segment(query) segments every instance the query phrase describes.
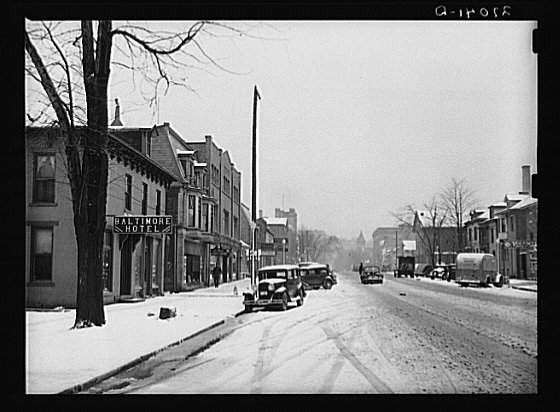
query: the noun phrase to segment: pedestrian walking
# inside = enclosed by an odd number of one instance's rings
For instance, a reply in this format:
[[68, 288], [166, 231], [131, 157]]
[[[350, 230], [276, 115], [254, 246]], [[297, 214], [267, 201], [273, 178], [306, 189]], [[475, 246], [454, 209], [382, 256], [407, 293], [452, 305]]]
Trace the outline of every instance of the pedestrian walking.
[[359, 266], [359, 275], [361, 276], [363, 272], [364, 268], [363, 266], [363, 262], [361, 262]]
[[216, 265], [213, 270], [212, 273], [215, 288], [218, 288], [220, 277], [222, 273], [221, 267], [218, 265]]

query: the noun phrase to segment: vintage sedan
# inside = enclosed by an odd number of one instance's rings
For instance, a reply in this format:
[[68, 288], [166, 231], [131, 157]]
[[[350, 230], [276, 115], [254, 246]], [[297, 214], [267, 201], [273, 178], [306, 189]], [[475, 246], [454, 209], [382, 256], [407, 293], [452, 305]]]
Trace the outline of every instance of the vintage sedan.
[[321, 286], [325, 289], [331, 289], [333, 285], [337, 283], [337, 277], [327, 264], [323, 264], [315, 263], [307, 266], [300, 267], [301, 278], [303, 283], [305, 287], [310, 288], [319, 289]]
[[244, 292], [244, 303], [246, 312], [251, 312], [253, 308], [259, 307], [266, 308], [276, 308], [282, 310], [286, 310], [289, 304], [295, 302], [297, 306], [303, 305], [306, 294], [300, 275], [300, 268], [295, 265], [273, 265], [260, 268], [257, 274], [258, 283], [250, 290]]
[[380, 270], [379, 266], [373, 265], [367, 265], [363, 267], [363, 271], [360, 277], [361, 283], [365, 284], [374, 283], [383, 283], [384, 277]]
[[438, 278], [444, 280], [446, 279], [447, 271], [447, 266], [444, 264], [438, 264], [432, 271], [430, 274], [430, 278], [433, 279]]

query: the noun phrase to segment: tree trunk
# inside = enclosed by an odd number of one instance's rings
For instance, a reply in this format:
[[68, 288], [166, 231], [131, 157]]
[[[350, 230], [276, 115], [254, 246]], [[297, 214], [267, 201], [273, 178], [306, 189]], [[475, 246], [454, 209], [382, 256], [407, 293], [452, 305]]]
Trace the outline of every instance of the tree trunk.
[[110, 21], [100, 21], [98, 26], [97, 43], [94, 51], [93, 29], [91, 21], [82, 21], [82, 38], [83, 52], [82, 61], [87, 104], [87, 130], [83, 138], [82, 177], [81, 196], [74, 200], [75, 227], [78, 246], [78, 272], [77, 307], [74, 327], [100, 326], [105, 323], [103, 303], [102, 267], [108, 178], [107, 140], [108, 126], [107, 90], [112, 42]]

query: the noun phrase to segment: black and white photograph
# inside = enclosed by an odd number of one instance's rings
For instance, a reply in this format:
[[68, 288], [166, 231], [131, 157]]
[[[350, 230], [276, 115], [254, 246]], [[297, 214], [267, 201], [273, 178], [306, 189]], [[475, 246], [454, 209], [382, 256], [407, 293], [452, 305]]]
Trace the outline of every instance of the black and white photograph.
[[467, 6], [425, 4], [424, 18], [335, 18], [331, 19], [207, 18], [205, 13], [148, 19], [126, 18], [122, 8], [115, 20], [46, 19], [29, 12], [24, 21], [24, 82], [25, 256], [23, 279], [25, 306], [25, 394], [112, 395], [421, 394], [539, 394], [538, 253], [539, 197], [536, 193], [539, 116], [539, 55], [535, 47], [538, 19], [520, 17], [514, 3]]

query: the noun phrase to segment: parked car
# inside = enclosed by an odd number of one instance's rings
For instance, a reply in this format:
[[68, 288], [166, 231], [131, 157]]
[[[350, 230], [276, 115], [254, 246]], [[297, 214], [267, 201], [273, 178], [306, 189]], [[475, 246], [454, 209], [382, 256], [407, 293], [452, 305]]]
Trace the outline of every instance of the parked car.
[[492, 284], [497, 287], [502, 287], [505, 282], [504, 276], [497, 272], [496, 259], [492, 254], [480, 253], [461, 253], [457, 255], [456, 264], [456, 277], [455, 281], [461, 285], [459, 286], [467, 286], [470, 284], [476, 284], [482, 286], [489, 286]]
[[430, 276], [431, 279], [439, 278], [440, 279], [445, 280], [446, 275], [447, 271], [446, 265], [442, 264], [439, 264], [431, 271]]
[[277, 308], [285, 311], [290, 303], [295, 302], [297, 306], [303, 305], [306, 294], [300, 275], [300, 268], [296, 265], [273, 265], [260, 268], [257, 273], [258, 283], [254, 285], [252, 290], [244, 292], [244, 303], [246, 312], [251, 312], [253, 308], [257, 307], [272, 308]]
[[384, 277], [380, 270], [379, 266], [373, 265], [366, 265], [360, 277], [361, 283], [365, 284], [374, 283], [383, 283]]
[[414, 275], [417, 277], [421, 276], [425, 277], [429, 276], [431, 272], [433, 269], [432, 265], [428, 264], [416, 264], [414, 272]]
[[321, 286], [325, 289], [331, 289], [333, 285], [337, 283], [337, 277], [327, 264], [323, 264], [315, 263], [307, 266], [300, 267], [301, 278], [303, 283], [306, 288], [310, 288], [319, 289]]

